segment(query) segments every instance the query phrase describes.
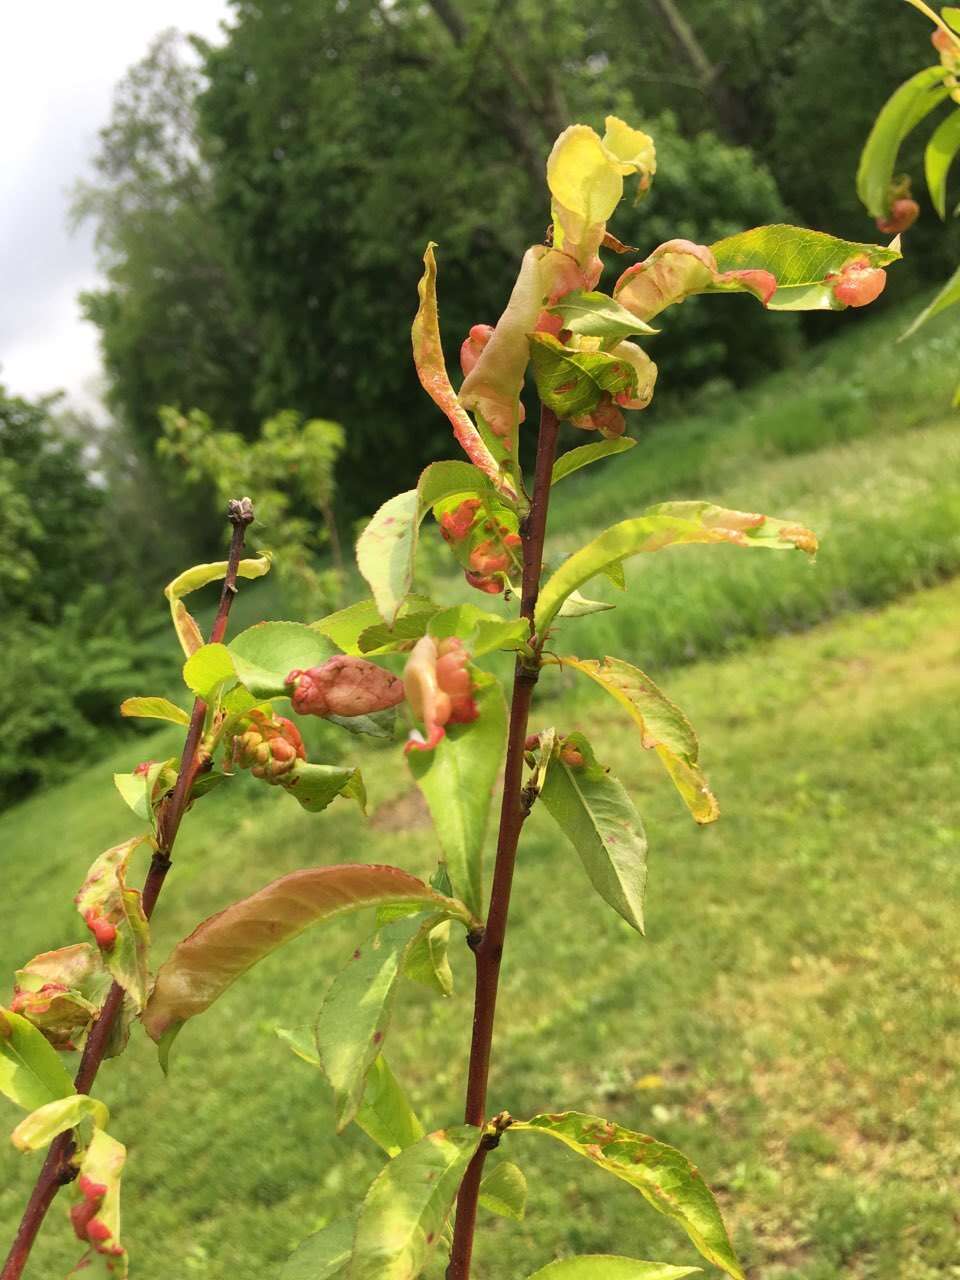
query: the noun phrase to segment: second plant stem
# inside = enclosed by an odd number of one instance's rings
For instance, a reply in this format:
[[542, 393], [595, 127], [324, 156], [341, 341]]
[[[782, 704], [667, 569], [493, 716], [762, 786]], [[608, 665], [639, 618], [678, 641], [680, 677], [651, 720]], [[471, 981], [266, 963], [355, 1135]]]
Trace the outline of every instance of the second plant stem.
[[[159, 814], [156, 849], [142, 890], [142, 905], [145, 916], [149, 921], [170, 865], [173, 845], [195, 781], [205, 764], [199, 750], [206, 711], [205, 702], [196, 699], [182, 753], [176, 785]], [[19, 1280], [45, 1216], [60, 1188], [75, 1177], [77, 1171], [73, 1159], [75, 1147], [72, 1130], [54, 1138], [39, 1174], [16, 1236], [0, 1276], [0, 1280]], [[76, 1092], [89, 1093], [103, 1060], [117, 1020], [122, 1010], [124, 989], [114, 982], [87, 1038], [75, 1080]], [[225, 577], [217, 613], [210, 636], [210, 643], [219, 642], [224, 636], [231, 604], [236, 593], [237, 568], [242, 554], [246, 529], [254, 517], [249, 499], [231, 501], [228, 510], [233, 532]]]
[[[534, 614], [539, 589], [553, 464], [556, 452], [559, 422], [554, 412], [543, 405], [541, 412], [531, 508], [521, 527], [523, 547], [523, 569], [521, 613], [530, 623], [533, 657], [518, 657], [515, 669], [508, 736], [498, 842], [488, 914], [482, 939], [475, 948], [476, 972], [474, 1014], [464, 1122], [481, 1127], [485, 1122], [492, 1043], [500, 972], [518, 844], [527, 811], [523, 794], [524, 754], [530, 707], [539, 675], [541, 642], [534, 633]], [[484, 1139], [467, 1169], [458, 1195], [455, 1227], [447, 1280], [469, 1279], [481, 1179], [490, 1144]]]

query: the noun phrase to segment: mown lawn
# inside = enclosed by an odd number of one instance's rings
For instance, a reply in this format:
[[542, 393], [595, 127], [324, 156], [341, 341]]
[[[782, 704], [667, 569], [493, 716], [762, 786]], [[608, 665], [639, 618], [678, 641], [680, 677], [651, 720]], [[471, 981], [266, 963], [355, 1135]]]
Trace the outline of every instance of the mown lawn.
[[[554, 668], [545, 673], [534, 727], [582, 728], [636, 796], [651, 838], [647, 939], [641, 940], [594, 896], [574, 854], [545, 814], [535, 810], [524, 836], [506, 958], [491, 1106], [518, 1115], [571, 1107], [599, 1113], [683, 1147], [721, 1197], [752, 1280], [932, 1280], [960, 1276], [956, 1195], [960, 1169], [960, 992], [958, 988], [960, 880], [960, 720], [960, 580], [924, 587], [960, 569], [960, 489], [942, 329], [921, 346], [877, 349], [891, 322], [881, 320], [752, 393], [648, 430], [637, 450], [557, 490], [554, 560], [586, 532], [669, 496], [699, 496], [806, 520], [825, 538], [819, 560], [694, 548], [633, 563], [630, 592], [617, 610], [564, 625], [560, 651], [614, 652], [651, 668], [700, 729], [705, 765], [724, 812], [715, 828], [697, 829], [627, 722]], [[143, 1035], [102, 1072], [97, 1091], [113, 1109], [112, 1131], [129, 1146], [123, 1221], [135, 1278], [245, 1280], [271, 1275], [306, 1233], [352, 1210], [381, 1164], [377, 1151], [358, 1129], [333, 1138], [328, 1090], [317, 1072], [291, 1056], [272, 1028], [309, 1025], [331, 976], [372, 924], [358, 919], [309, 933], [246, 977], [178, 1040], [168, 1081]], [[245, 777], [203, 801], [187, 819], [153, 931], [158, 959], [202, 917], [296, 866], [357, 860], [395, 862], [427, 876], [436, 850], [397, 747], [366, 746], [359, 752], [371, 797], [369, 823], [344, 800], [317, 818]], [[159, 733], [0, 817], [4, 897], [0, 972], [84, 933], [70, 901], [92, 857], [137, 826], [109, 783], [110, 771], [171, 752], [177, 735]], [[503, 1149], [527, 1171], [532, 1197], [522, 1226], [485, 1215], [475, 1271], [479, 1280], [520, 1280], [560, 1253], [613, 1251], [678, 1263], [697, 1261], [685, 1238], [627, 1188], [531, 1135], [506, 1136]], [[408, 984], [399, 1003], [386, 1054], [430, 1126], [460, 1118], [470, 1017], [471, 956], [455, 948], [456, 996], [443, 1002]], [[39, 1160], [0, 1147], [0, 1236], [11, 1233]], [[63, 1276], [78, 1256], [59, 1204], [26, 1272], [32, 1280]], [[437, 594], [459, 586], [435, 575]]]

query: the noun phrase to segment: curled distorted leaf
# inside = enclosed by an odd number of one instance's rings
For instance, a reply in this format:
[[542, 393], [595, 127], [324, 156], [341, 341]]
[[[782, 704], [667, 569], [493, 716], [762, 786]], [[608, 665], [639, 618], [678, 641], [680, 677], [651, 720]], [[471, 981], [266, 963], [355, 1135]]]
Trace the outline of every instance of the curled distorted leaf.
[[695, 820], [703, 825], [719, 817], [719, 808], [699, 766], [699, 746], [695, 732], [686, 717], [641, 670], [621, 660], [608, 657], [602, 662], [565, 657], [560, 661], [592, 679], [625, 708], [640, 729], [642, 746], [655, 750]]
[[162, 967], [142, 1018], [148, 1034], [157, 1042], [172, 1027], [204, 1011], [226, 988], [261, 959], [310, 926], [355, 910], [391, 903], [435, 909], [471, 926], [472, 916], [462, 903], [437, 893], [415, 877], [395, 867], [360, 864], [308, 868], [282, 877], [201, 923], [194, 932], [178, 944]]
[[506, 705], [499, 682], [490, 675], [478, 671], [473, 673], [477, 717], [468, 723], [447, 724], [444, 735], [431, 751], [410, 751], [406, 757], [414, 778], [428, 804], [455, 891], [476, 915], [483, 909], [483, 850], [492, 795], [503, 757], [506, 729]]
[[418, 913], [386, 923], [355, 950], [347, 965], [334, 979], [321, 1007], [316, 1026], [316, 1041], [325, 1072], [333, 1088], [337, 1132], [341, 1131], [355, 1116], [363, 1096], [368, 1071], [379, 1054], [389, 1026], [398, 981], [413, 943], [422, 934], [428, 933], [438, 921], [435, 914], [426, 919]]
[[89, 944], [83, 943], [39, 954], [17, 971], [11, 1009], [29, 1020], [57, 1050], [74, 1050], [82, 1046], [88, 1030], [109, 987], [111, 979], [98, 950]]
[[114, 773], [113, 778], [114, 784], [126, 804], [136, 815], [156, 829], [156, 807], [161, 797], [172, 788], [176, 780], [176, 761], [172, 758], [165, 761], [146, 761], [131, 773]]
[[517, 429], [520, 418], [520, 395], [523, 387], [525, 371], [530, 358], [528, 336], [535, 328], [546, 298], [546, 289], [540, 267], [541, 260], [549, 251], [542, 245], [527, 249], [507, 306], [474, 365], [460, 386], [459, 399], [464, 408], [476, 411], [503, 442], [507, 451], [515, 458]]
[[535, 614], [536, 631], [542, 636], [555, 618], [564, 600], [592, 578], [633, 555], [686, 544], [728, 542], [738, 546], [785, 550], [799, 549], [813, 555], [817, 548], [816, 537], [801, 525], [758, 514], [728, 510], [706, 502], [670, 502], [651, 507], [641, 516], [623, 521], [611, 527], [567, 559], [546, 582], [541, 590]]
[[730, 270], [719, 266], [711, 249], [684, 239], [675, 239], [660, 245], [642, 262], [629, 267], [620, 277], [613, 288], [616, 302], [643, 321], [651, 319], [668, 306], [681, 302], [691, 295], [706, 292], [750, 292], [766, 305], [775, 292], [777, 282], [767, 269], [763, 269], [759, 263], [744, 270]]
[[360, 770], [356, 768], [311, 763], [303, 760], [296, 760], [290, 770], [280, 778], [279, 785], [307, 811], [312, 813], [321, 812], [338, 797], [355, 800], [364, 812], [366, 808], [366, 791]]
[[419, 528], [428, 511], [443, 500], [461, 495], [464, 499], [490, 492], [488, 483], [476, 467], [460, 462], [440, 462], [429, 465], [421, 474], [417, 489], [397, 495], [379, 508], [360, 536], [356, 550], [358, 567], [371, 588], [381, 619], [391, 627], [398, 617], [412, 585]]
[[126, 1155], [126, 1148], [101, 1129], [96, 1129], [80, 1160], [79, 1173], [73, 1188], [76, 1199], [70, 1211], [73, 1228], [77, 1238], [91, 1246], [74, 1271], [93, 1274], [92, 1268], [97, 1268], [97, 1273], [112, 1280], [124, 1280], [128, 1273], [128, 1259], [126, 1251], [120, 1243], [120, 1178]]
[[120, 704], [120, 712], [122, 716], [132, 718], [160, 719], [184, 726], [188, 726], [190, 719], [189, 714], [166, 698], [160, 697], [129, 697]]
[[75, 1093], [74, 1085], [58, 1054], [37, 1028], [24, 1017], [8, 1009], [0, 1008], [0, 1091], [12, 1101], [30, 1113], [48, 1103]]
[[369, 1071], [363, 1099], [354, 1119], [357, 1125], [392, 1158], [422, 1138], [425, 1129], [409, 1103], [404, 1091], [381, 1054], [374, 1061]]
[[924, 160], [926, 181], [932, 202], [942, 220], [946, 218], [946, 189], [949, 170], [960, 148], [960, 111], [953, 111], [935, 130], [926, 147]]
[[[816, 231], [777, 224], [749, 230], [716, 242], [710, 248], [722, 273], [734, 276], [759, 270], [770, 274], [776, 281], [776, 290], [764, 304], [771, 310], [836, 310], [848, 305], [862, 305], [879, 295], [885, 282], [884, 268], [902, 257], [897, 239], [886, 247], [873, 244], [847, 241]], [[872, 286], [861, 298], [851, 297], [841, 286], [851, 271], [859, 271]]]
[[634, 1132], [599, 1117], [572, 1112], [539, 1115], [527, 1122], [514, 1122], [508, 1133], [535, 1132], [550, 1136], [632, 1186], [657, 1210], [680, 1224], [701, 1254], [735, 1280], [745, 1280], [731, 1244], [716, 1201], [697, 1170], [681, 1152], [646, 1135]]
[[[197, 565], [185, 571], [166, 586], [165, 594], [169, 602], [174, 626], [184, 652], [187, 658], [205, 642], [195, 621], [183, 604], [182, 597], [225, 577], [228, 567], [227, 560], [213, 563]], [[270, 559], [267, 555], [256, 559], [241, 559], [237, 569], [238, 576], [249, 579], [260, 577], [269, 571]]]
[[491, 1212], [520, 1222], [524, 1219], [527, 1196], [527, 1182], [522, 1170], [515, 1164], [509, 1161], [501, 1161], [491, 1170], [485, 1174], [480, 1186], [479, 1203]]
[[635, 447], [637, 442], [632, 438], [620, 436], [615, 438], [605, 439], [569, 450], [561, 455], [553, 465], [551, 484], [555, 484], [581, 468], [606, 457], [627, 451]]
[[443, 996], [450, 996], [453, 991], [453, 976], [448, 957], [450, 921], [443, 921], [424, 934], [416, 938], [406, 957], [404, 965], [404, 976], [436, 991]]
[[355, 1223], [351, 1220], [343, 1220], [322, 1229], [304, 1240], [287, 1260], [280, 1273], [280, 1280], [342, 1280], [346, 1275], [352, 1252]]
[[138, 1009], [142, 1009], [146, 999], [149, 928], [143, 909], [140, 891], [126, 887], [126, 873], [131, 854], [150, 837], [138, 836], [108, 850], [95, 860], [75, 898], [77, 908], [94, 937], [104, 962], [114, 979], [129, 995]]
[[875, 121], [862, 152], [857, 173], [857, 194], [871, 216], [879, 219], [889, 212], [889, 195], [900, 146], [909, 133], [937, 106], [947, 98], [950, 89], [943, 83], [947, 71], [941, 66], [932, 66], [917, 73], [899, 87], [883, 106]]
[[[641, 394], [635, 362], [618, 352], [579, 350], [564, 345], [548, 333], [535, 333], [530, 336], [532, 368], [541, 400], [560, 417], [566, 419], [588, 414], [597, 407], [604, 395], [632, 400]], [[648, 391], [652, 395], [652, 381]]]
[[691, 1274], [700, 1272], [702, 1268], [642, 1261], [613, 1255], [584, 1255], [556, 1261], [537, 1271], [529, 1280], [679, 1280]]
[[36, 1150], [47, 1145], [62, 1132], [77, 1127], [82, 1120], [90, 1118], [97, 1129], [103, 1129], [109, 1121], [109, 1111], [103, 1102], [83, 1094], [74, 1094], [47, 1103], [35, 1110], [16, 1126], [11, 1135], [12, 1144], [23, 1152]]
[[603, 611], [608, 611], [616, 607], [612, 602], [590, 600], [577, 591], [573, 591], [566, 599], [560, 609], [558, 614], [559, 618], [580, 617]]
[[934, 298], [914, 320], [901, 336], [900, 341], [908, 338], [917, 332], [921, 326], [936, 316], [960, 301], [960, 268], [958, 268], [941, 289]]
[[[549, 760], [539, 792], [543, 804], [575, 848], [594, 887], [603, 899], [633, 927], [643, 934], [643, 902], [647, 871], [646, 860], [647, 843], [641, 819], [622, 784], [598, 763], [590, 745], [583, 735], [574, 733], [563, 740], [563, 745], [574, 752], [556, 753]], [[575, 759], [577, 763], [565, 763], [564, 754]]]
[[456, 438], [472, 463], [509, 497], [515, 498], [516, 494], [510, 482], [503, 477], [497, 462], [485, 443], [469, 415], [460, 403], [449, 379], [440, 337], [436, 291], [436, 264], [434, 254], [435, 242], [429, 242], [424, 254], [424, 273], [418, 286], [420, 303], [412, 328], [412, 339], [414, 360], [420, 382], [430, 397], [446, 415], [452, 426]]
[[599, 338], [605, 342], [616, 342], [635, 335], [653, 335], [659, 332], [608, 295], [597, 292], [578, 291], [567, 295], [549, 310], [560, 316], [564, 329], [575, 335]]
[[554, 242], [556, 248], [573, 257], [586, 275], [579, 289], [593, 289], [600, 271], [596, 256], [604, 236], [606, 222], [616, 208], [623, 194], [624, 177], [638, 173], [642, 184], [648, 183], [657, 168], [653, 139], [614, 116], [605, 119], [606, 132], [602, 139], [590, 126], [575, 124], [563, 131], [556, 140], [547, 162], [547, 181], [551, 193]]
[[480, 1144], [482, 1129], [465, 1125], [430, 1133], [392, 1159], [373, 1182], [362, 1205], [355, 1234], [349, 1280], [416, 1280], [440, 1235], [469, 1162]]

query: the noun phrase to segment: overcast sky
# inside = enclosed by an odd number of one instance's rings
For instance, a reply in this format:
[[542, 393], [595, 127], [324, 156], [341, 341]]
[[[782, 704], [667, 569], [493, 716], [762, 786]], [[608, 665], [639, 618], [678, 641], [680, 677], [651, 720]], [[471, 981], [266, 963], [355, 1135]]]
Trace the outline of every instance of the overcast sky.
[[153, 36], [170, 25], [214, 39], [228, 13], [226, 0], [31, 0], [30, 4], [0, 0], [0, 363], [0, 380], [12, 393], [29, 396], [63, 388], [74, 402], [88, 407], [101, 370], [95, 330], [81, 319], [76, 294], [98, 282], [90, 227], [72, 234], [67, 227], [68, 195], [76, 179], [87, 174], [98, 130], [108, 120], [114, 85], [146, 51]]

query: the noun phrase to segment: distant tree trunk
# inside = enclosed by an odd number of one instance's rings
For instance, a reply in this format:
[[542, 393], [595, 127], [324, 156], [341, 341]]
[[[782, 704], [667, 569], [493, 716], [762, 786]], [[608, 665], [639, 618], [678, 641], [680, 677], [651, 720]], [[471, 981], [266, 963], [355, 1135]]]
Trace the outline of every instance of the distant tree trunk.
[[650, 5], [662, 20], [679, 52], [701, 83], [704, 94], [710, 101], [715, 111], [720, 131], [729, 141], [750, 146], [755, 140], [755, 132], [746, 105], [738, 93], [723, 82], [720, 70], [712, 61], [675, 0], [649, 0]]

